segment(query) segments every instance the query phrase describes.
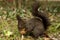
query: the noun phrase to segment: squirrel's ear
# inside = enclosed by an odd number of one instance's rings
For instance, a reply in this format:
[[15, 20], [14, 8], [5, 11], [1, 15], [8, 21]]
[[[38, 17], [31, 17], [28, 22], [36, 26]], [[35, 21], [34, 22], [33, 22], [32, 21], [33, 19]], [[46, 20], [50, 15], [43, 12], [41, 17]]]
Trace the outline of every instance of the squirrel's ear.
[[16, 15], [16, 17], [19, 23], [24, 23], [23, 19], [20, 19], [22, 18], [18, 15]]
[[16, 15], [17, 20], [21, 20], [21, 17], [18, 15]]

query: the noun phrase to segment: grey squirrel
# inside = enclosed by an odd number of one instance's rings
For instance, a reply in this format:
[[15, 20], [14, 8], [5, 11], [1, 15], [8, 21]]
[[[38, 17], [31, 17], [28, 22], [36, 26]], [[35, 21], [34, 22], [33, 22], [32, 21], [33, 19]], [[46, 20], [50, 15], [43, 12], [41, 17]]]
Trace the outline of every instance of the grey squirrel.
[[24, 35], [29, 33], [29, 35], [36, 38], [39, 37], [39, 36], [44, 34], [44, 33], [47, 29], [50, 24], [49, 18], [48, 17], [46, 13], [43, 13], [38, 11], [39, 5], [38, 1], [37, 3], [34, 3], [32, 7], [32, 14], [34, 17], [35, 18], [31, 18], [31, 19], [27, 21], [23, 21], [23, 19], [20, 19], [22, 18], [18, 15], [16, 16], [18, 21], [18, 29], [20, 33]]

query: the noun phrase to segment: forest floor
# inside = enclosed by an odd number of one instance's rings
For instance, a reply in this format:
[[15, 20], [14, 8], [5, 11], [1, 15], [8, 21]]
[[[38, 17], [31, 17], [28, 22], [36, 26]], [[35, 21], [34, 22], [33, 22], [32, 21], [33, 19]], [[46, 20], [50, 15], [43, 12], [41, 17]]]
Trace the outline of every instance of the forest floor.
[[[6, 10], [5, 10], [2, 8], [0, 8], [0, 40], [21, 40], [20, 34], [18, 30], [17, 25], [16, 14], [14, 13], [18, 13], [16, 11]], [[51, 24], [53, 25], [49, 26], [49, 30], [48, 28], [47, 33], [51, 39], [52, 38], [54, 40], [60, 40], [60, 22], [59, 24], [60, 20], [59, 17], [58, 17], [51, 15], [50, 18], [52, 22]], [[23, 40], [34, 40], [28, 36], [28, 37]], [[22, 18], [24, 15], [25, 14], [21, 14]], [[43, 38], [38, 38], [41, 40], [43, 40]], [[28, 11], [28, 13], [29, 13], [29, 12]], [[8, 13], [9, 13], [9, 14], [8, 15]], [[28, 16], [29, 16], [29, 15], [28, 14]], [[55, 21], [52, 21], [53, 20]]]

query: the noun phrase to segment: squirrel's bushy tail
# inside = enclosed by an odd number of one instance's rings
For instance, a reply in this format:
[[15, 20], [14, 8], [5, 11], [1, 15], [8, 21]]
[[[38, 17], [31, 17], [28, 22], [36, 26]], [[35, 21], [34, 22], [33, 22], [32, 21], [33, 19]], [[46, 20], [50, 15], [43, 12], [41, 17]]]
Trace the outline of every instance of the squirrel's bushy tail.
[[38, 17], [42, 19], [45, 29], [47, 29], [47, 28], [50, 24], [49, 17], [47, 13], [43, 13], [39, 11], [38, 10], [38, 9], [40, 6], [39, 2], [35, 2], [32, 6], [32, 15], [36, 17]]

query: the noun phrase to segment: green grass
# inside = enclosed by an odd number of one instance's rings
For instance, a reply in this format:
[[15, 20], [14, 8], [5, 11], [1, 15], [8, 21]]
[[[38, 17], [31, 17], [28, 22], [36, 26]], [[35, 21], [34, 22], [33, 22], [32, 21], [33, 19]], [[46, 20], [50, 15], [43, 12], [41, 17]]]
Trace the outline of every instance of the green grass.
[[[8, 9], [0, 8], [0, 40], [14, 40], [12, 39], [16, 40], [20, 40], [21, 39], [17, 26], [16, 14], [19, 14], [22, 18], [26, 18], [26, 15], [22, 13], [25, 13], [23, 11], [19, 11], [13, 10], [15, 11]], [[59, 32], [60, 28], [59, 30], [60, 26], [60, 23], [56, 22], [52, 22], [52, 24], [47, 31], [48, 34], [53, 34]], [[26, 12], [28, 13], [27, 16], [28, 18], [32, 16], [29, 14], [31, 12]], [[29, 40], [31, 38], [27, 38], [24, 40]], [[24, 17], [24, 15], [25, 15], [25, 16]]]

